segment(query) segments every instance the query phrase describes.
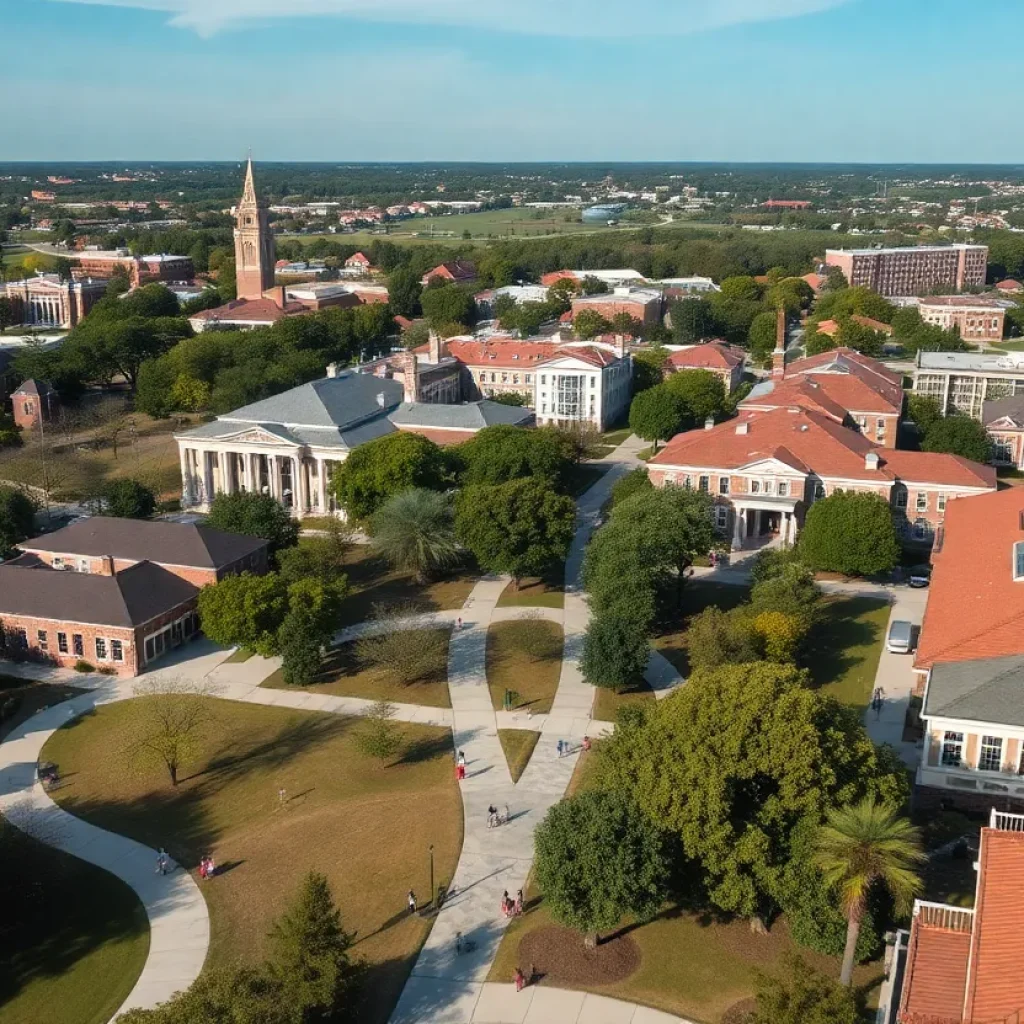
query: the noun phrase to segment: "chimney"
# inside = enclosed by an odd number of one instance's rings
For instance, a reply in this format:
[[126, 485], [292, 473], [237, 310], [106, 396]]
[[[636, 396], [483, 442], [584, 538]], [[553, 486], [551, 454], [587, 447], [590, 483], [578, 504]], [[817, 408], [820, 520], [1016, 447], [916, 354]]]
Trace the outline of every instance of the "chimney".
[[436, 365], [440, 362], [445, 353], [445, 345], [443, 340], [435, 330], [431, 330], [429, 334], [428, 343], [428, 358], [429, 362]]
[[379, 392], [376, 396], [376, 400], [379, 407], [384, 408], [386, 400], [384, 392]]
[[715, 425], [714, 416], [708, 416], [704, 422], [704, 429], [708, 431], [713, 429]]
[[416, 353], [408, 350], [403, 361], [403, 383], [404, 391], [403, 398], [405, 402], [413, 403], [418, 401], [418, 358]]
[[616, 353], [621, 358], [625, 357], [628, 349], [627, 336], [621, 333], [614, 336]]
[[110, 555], [103, 555], [99, 560], [99, 567], [97, 571], [97, 575], [110, 576], [115, 576], [114, 563], [114, 558]]
[[772, 354], [772, 369], [771, 374], [773, 378], [784, 378], [786, 373], [785, 358], [785, 346], [786, 324], [784, 308], [780, 307], [777, 314], [776, 346]]
[[873, 451], [868, 451], [865, 456], [865, 469], [872, 471], [877, 471], [879, 467], [879, 457], [877, 453]]
[[283, 310], [286, 306], [287, 301], [286, 292], [286, 286], [283, 285], [274, 287], [271, 291], [272, 293], [270, 296], [276, 305]]
[[326, 378], [336, 378], [338, 375], [338, 365], [335, 361], [326, 366]]
[[744, 435], [749, 434], [749, 421], [744, 420], [738, 423], [735, 428], [735, 433], [738, 435]]

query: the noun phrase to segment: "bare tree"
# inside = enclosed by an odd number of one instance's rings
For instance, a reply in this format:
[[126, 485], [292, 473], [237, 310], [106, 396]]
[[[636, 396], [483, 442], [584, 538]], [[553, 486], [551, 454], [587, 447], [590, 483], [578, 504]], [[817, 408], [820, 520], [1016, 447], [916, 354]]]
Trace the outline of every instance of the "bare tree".
[[136, 735], [125, 750], [130, 764], [142, 770], [154, 766], [162, 766], [167, 770], [172, 786], [177, 786], [181, 769], [195, 760], [201, 748], [202, 741], [214, 719], [209, 690], [204, 686], [176, 679], [157, 679], [135, 687], [136, 696], [148, 698], [137, 703]]
[[378, 610], [378, 619], [382, 627], [374, 634], [356, 642], [356, 653], [360, 661], [380, 669], [394, 682], [404, 685], [436, 678], [443, 678], [447, 667], [448, 639], [447, 630], [429, 622], [409, 629], [408, 617], [416, 614], [415, 608], [399, 605], [384, 611]]

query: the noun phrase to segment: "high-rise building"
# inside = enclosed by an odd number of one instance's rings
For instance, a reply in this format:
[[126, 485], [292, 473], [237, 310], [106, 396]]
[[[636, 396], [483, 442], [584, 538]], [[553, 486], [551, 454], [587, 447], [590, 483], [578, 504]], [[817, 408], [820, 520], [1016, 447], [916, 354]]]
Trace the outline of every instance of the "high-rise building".
[[826, 264], [842, 270], [850, 286], [865, 286], [885, 296], [922, 295], [938, 287], [958, 290], [985, 285], [988, 253], [988, 246], [957, 243], [952, 245], [826, 250]]
[[236, 210], [236, 225], [234, 231], [237, 292], [238, 299], [262, 299], [265, 293], [274, 287], [275, 248], [273, 234], [269, 225], [267, 206], [257, 198], [254, 181], [251, 157], [248, 162], [242, 197]]

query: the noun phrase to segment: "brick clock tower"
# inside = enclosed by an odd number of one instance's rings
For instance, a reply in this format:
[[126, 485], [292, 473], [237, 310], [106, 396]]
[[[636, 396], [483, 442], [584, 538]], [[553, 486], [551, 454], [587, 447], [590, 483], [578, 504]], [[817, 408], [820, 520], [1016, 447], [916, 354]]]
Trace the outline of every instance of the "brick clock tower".
[[252, 162], [250, 157], [247, 167], [243, 193], [236, 211], [236, 225], [234, 230], [237, 294], [238, 299], [259, 299], [275, 285], [275, 250], [273, 234], [269, 226], [267, 208], [257, 200], [254, 182]]

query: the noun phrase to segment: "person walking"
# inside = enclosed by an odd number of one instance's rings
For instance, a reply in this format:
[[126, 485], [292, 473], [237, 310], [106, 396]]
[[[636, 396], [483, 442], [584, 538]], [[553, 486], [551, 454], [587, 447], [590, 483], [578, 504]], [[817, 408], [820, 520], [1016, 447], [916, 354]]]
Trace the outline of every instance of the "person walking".
[[520, 888], [517, 892], [514, 908], [514, 912], [517, 917], [523, 914], [524, 898], [523, 890]]
[[521, 969], [517, 965], [514, 975], [514, 980], [516, 992], [521, 992], [525, 983], [525, 977]]
[[414, 891], [410, 889], [407, 898], [407, 902], [410, 916], [416, 913], [417, 905], [417, 900]]
[[560, 759], [563, 757], [564, 743], [560, 738], [557, 742], [557, 752]]
[[457, 931], [455, 938], [455, 951], [457, 956], [463, 952], [463, 937], [461, 931]]
[[461, 782], [461, 781], [465, 780], [466, 774], [465, 763], [459, 762], [456, 767], [457, 780]]
[[458, 753], [457, 762], [460, 766], [465, 767], [466, 761], [465, 754], [463, 750], [459, 750]]
[[166, 875], [168, 864], [168, 855], [162, 846], [158, 851], [156, 863], [156, 872], [162, 875]]

